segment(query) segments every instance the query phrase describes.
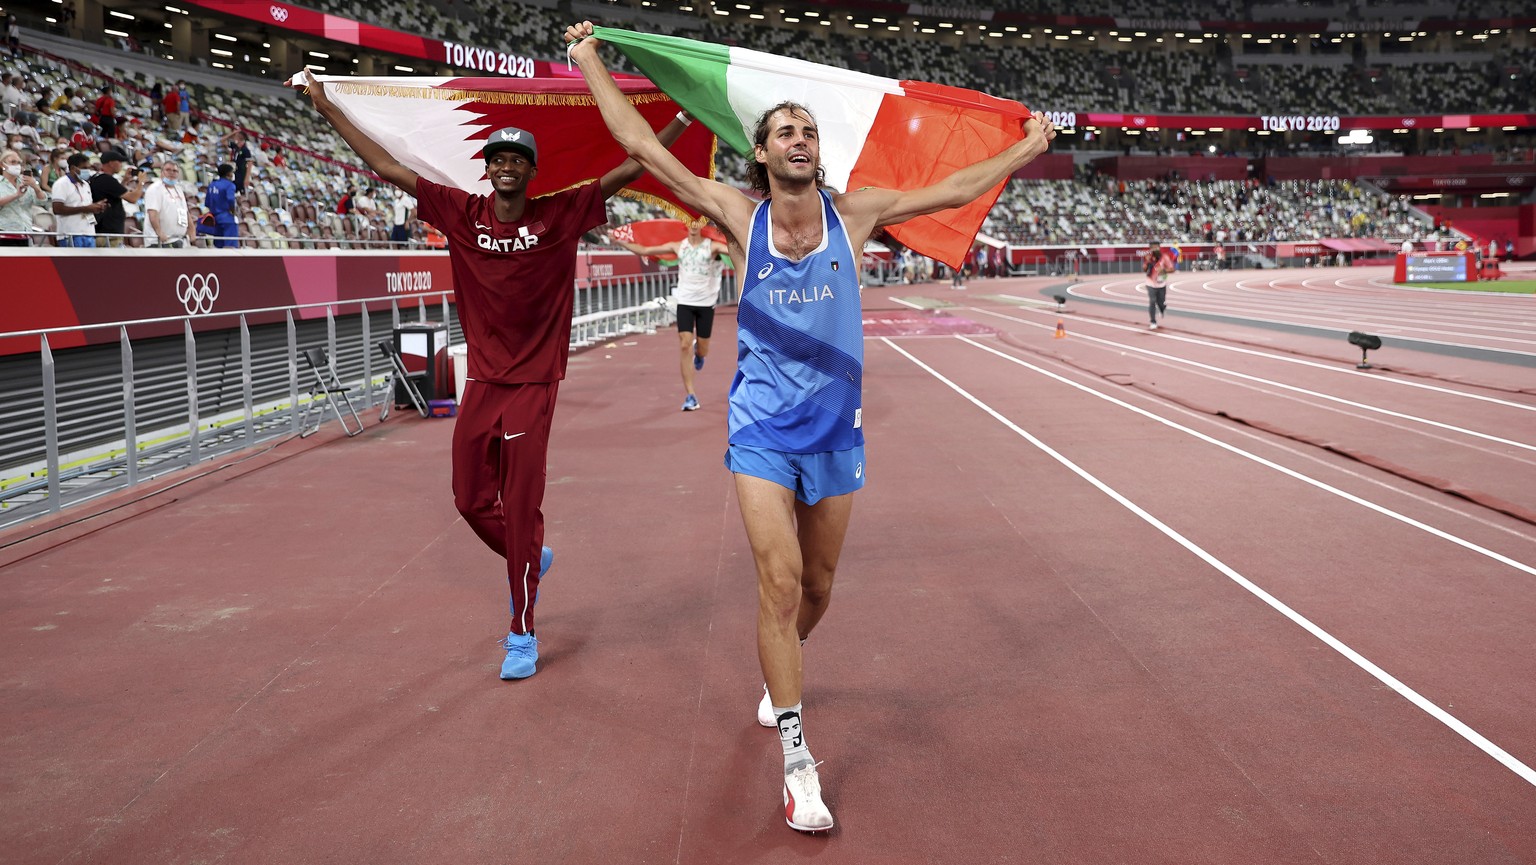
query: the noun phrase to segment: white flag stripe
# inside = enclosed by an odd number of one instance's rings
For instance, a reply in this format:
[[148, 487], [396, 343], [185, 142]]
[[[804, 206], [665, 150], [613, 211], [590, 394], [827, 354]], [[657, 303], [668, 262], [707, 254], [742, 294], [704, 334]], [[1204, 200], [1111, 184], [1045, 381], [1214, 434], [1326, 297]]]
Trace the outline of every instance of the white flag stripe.
[[885, 95], [902, 95], [903, 91], [895, 80], [745, 49], [732, 48], [727, 77], [727, 93], [733, 110], [750, 139], [759, 115], [769, 107], [787, 100], [804, 104], [815, 116], [821, 140], [821, 158], [828, 186], [847, 192], [847, 183]]
[[[330, 76], [315, 76], [318, 81], [339, 86], [326, 88], [328, 97], [349, 119], [404, 165], [429, 180], [475, 193], [490, 194], [494, 189], [483, 177], [483, 162], [475, 158], [483, 145], [480, 140], [467, 140], [476, 128], [485, 129], [489, 124], [466, 123], [475, 119], [474, 113], [457, 110], [459, 102], [429, 95], [436, 86], [451, 80], [447, 78], [411, 78], [408, 85], [399, 78], [361, 78]], [[347, 85], [390, 88], [392, 95], [372, 95], [348, 91]], [[424, 93], [420, 99], [399, 95], [402, 90], [419, 88]], [[295, 83], [304, 84], [300, 76], [295, 76]]]

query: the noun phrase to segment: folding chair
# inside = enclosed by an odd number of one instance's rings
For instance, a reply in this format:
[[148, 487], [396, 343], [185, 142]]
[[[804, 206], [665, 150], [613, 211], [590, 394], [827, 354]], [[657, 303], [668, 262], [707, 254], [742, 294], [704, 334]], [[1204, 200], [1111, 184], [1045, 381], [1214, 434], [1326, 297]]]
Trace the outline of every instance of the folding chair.
[[[300, 425], [300, 437], [306, 437], [317, 431], [323, 423], [324, 406], [318, 405], [323, 394], [325, 404], [330, 406], [349, 438], [363, 432], [363, 420], [350, 401], [349, 392], [353, 389], [343, 386], [325, 348], [315, 347], [304, 351], [303, 356], [314, 377], [314, 384], [310, 389], [311, 400], [306, 406]], [[357, 425], [355, 430], [351, 427], [337, 402], [338, 397]], [[317, 414], [311, 427], [311, 414]]]
[[399, 402], [403, 405], [400, 396], [402, 391], [423, 418], [429, 417], [429, 408], [416, 383], [416, 378], [425, 377], [425, 373], [412, 374], [405, 368], [403, 359], [395, 347], [392, 339], [385, 339], [376, 343], [377, 348], [390, 361], [392, 369], [386, 377], [386, 397], [379, 417], [380, 423], [387, 418], [393, 405]]

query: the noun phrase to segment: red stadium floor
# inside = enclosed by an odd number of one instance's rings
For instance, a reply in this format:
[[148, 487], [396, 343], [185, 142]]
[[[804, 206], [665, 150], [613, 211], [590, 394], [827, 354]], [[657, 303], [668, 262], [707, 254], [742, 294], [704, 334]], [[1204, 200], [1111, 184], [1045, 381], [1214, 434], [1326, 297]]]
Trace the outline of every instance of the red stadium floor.
[[[557, 415], [545, 516], [557, 557], [540, 602], [541, 671], [523, 683], [496, 679], [507, 596], [499, 562], [456, 517], [447, 485], [449, 422], [397, 417], [357, 438], [293, 444], [111, 514], [29, 540], [0, 535], [5, 863], [313, 862], [918, 863], [1536, 863], [1536, 660], [1530, 649], [1536, 602], [1536, 324], [1528, 298], [1443, 297], [1359, 283], [1359, 270], [1219, 274], [1175, 282], [1166, 329], [1148, 332], [1133, 279], [1078, 282], [1062, 315], [1046, 297], [1067, 287], [1047, 278], [865, 290], [873, 334], [865, 343], [869, 486], [858, 497], [832, 610], [807, 647], [806, 731], [839, 825], [828, 837], [802, 836], [783, 825], [775, 735], [757, 726], [753, 567], [721, 458], [735, 322], [723, 314], [695, 413], [681, 413], [672, 334], [630, 337], [574, 356]], [[1341, 334], [1357, 328], [1392, 335], [1366, 373]], [[1471, 357], [1417, 347], [1416, 339], [1485, 349]]]

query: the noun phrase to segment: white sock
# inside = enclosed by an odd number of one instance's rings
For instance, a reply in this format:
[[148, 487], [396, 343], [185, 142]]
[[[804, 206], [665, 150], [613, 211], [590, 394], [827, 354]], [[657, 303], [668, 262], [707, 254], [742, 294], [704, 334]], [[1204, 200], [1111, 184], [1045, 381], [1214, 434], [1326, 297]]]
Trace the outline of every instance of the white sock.
[[813, 760], [806, 744], [803, 730], [802, 705], [798, 703], [790, 707], [773, 707], [773, 714], [776, 719], [784, 755], [784, 769], [786, 775], [805, 765], [813, 764]]

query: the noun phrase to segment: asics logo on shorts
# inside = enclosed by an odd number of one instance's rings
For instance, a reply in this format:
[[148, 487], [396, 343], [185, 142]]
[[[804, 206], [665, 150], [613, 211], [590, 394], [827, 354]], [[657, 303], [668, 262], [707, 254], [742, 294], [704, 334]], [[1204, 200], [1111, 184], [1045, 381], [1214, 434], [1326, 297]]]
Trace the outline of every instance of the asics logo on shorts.
[[862, 478], [862, 471], [863, 469], [862, 462], [857, 464], [854, 474], [855, 478]]
[[220, 293], [220, 281], [215, 273], [207, 274], [181, 274], [178, 278], [176, 286], [176, 297], [182, 303], [188, 315], [210, 313]]

